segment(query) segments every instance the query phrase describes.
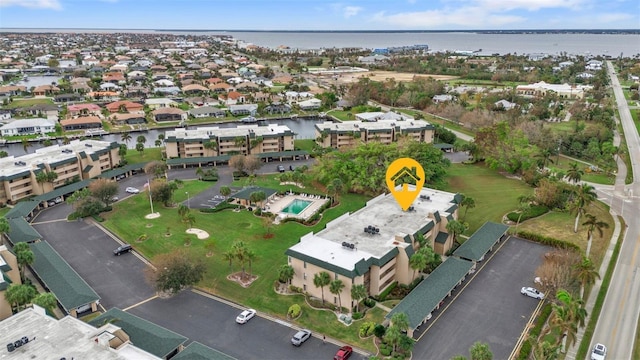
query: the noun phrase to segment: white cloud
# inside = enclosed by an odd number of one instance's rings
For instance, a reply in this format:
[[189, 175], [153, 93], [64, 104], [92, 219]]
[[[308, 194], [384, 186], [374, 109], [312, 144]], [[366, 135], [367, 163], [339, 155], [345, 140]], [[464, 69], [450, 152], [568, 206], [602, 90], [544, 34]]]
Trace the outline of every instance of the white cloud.
[[579, 9], [585, 6], [588, 1], [584, 0], [472, 0], [477, 6], [494, 11], [508, 11], [518, 9], [522, 9], [530, 11], [534, 11], [546, 8], [560, 8]]
[[346, 6], [342, 9], [343, 11], [343, 16], [346, 18], [348, 18], [356, 15], [364, 9], [362, 7], [354, 6]]
[[35, 9], [52, 9], [59, 10], [63, 8], [58, 0], [0, 0], [0, 7], [20, 6], [23, 7]]
[[478, 7], [460, 7], [455, 9], [431, 10], [419, 12], [409, 12], [386, 15], [383, 11], [374, 15], [373, 20], [375, 21], [406, 28], [434, 28], [454, 25], [461, 28], [482, 28], [517, 23], [525, 20], [522, 16], [493, 14], [482, 8]]
[[635, 17], [631, 14], [623, 13], [603, 13], [605, 14], [600, 14], [596, 16], [596, 21], [599, 23], [613, 23], [617, 22], [630, 20], [634, 18]]

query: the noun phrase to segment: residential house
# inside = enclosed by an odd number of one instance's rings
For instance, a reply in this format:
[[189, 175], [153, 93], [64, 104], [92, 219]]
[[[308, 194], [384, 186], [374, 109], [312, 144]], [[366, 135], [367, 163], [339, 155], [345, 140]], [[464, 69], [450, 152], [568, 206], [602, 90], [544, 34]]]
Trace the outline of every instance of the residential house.
[[507, 111], [512, 109], [516, 107], [517, 105], [518, 104], [514, 103], [508, 101], [504, 99], [503, 99], [494, 103], [494, 108], [496, 109], [503, 110]]
[[322, 104], [322, 100], [315, 98], [311, 98], [311, 99], [303, 101], [298, 102], [298, 107], [303, 110], [315, 110], [320, 108]]
[[586, 85], [553, 84], [549, 84], [541, 80], [540, 82], [532, 84], [516, 86], [516, 92], [518, 95], [534, 97], [540, 97], [544, 96], [548, 93], [555, 93], [559, 98], [576, 99], [574, 98], [580, 99], [584, 97], [584, 93], [592, 88], [592, 86]]
[[137, 112], [133, 113], [115, 113], [111, 114], [108, 118], [114, 125], [125, 125], [142, 124], [146, 123], [146, 117], [144, 112]]
[[113, 114], [118, 112], [125, 113], [140, 113], [140, 112], [144, 113], [144, 105], [139, 103], [126, 100], [123, 100], [110, 103], [105, 106], [108, 111]]
[[209, 85], [209, 89], [216, 93], [225, 93], [233, 90], [233, 88], [231, 85], [224, 83], [219, 83], [215, 84]]
[[183, 86], [182, 90], [184, 94], [191, 95], [196, 95], [205, 93], [209, 92], [209, 89], [199, 84], [192, 84], [184, 86]]
[[16, 85], [13, 85], [9, 86], [0, 86], [0, 96], [18, 96], [24, 94], [27, 90], [26, 86]]
[[11, 119], [12, 117], [12, 113], [10, 110], [4, 109], [0, 109], [0, 121], [7, 121]]
[[287, 114], [291, 112], [292, 110], [291, 106], [289, 104], [280, 102], [275, 102], [265, 106], [264, 110], [266, 113], [273, 114]]
[[42, 85], [35, 87], [33, 91], [32, 90], [33, 95], [37, 97], [52, 96], [60, 92], [60, 88], [54, 85]]
[[55, 120], [40, 118], [28, 118], [26, 119], [16, 119], [0, 127], [0, 133], [3, 137], [10, 136], [18, 136], [39, 134], [40, 135], [44, 135], [55, 132]]
[[64, 131], [80, 130], [95, 129], [102, 128], [102, 120], [97, 116], [83, 116], [69, 119], [60, 120], [60, 124]]
[[67, 115], [73, 117], [93, 115], [93, 116], [97, 116], [101, 115], [101, 111], [102, 111], [101, 107], [95, 104], [89, 103], [81, 104], [69, 105], [67, 108]]
[[226, 115], [226, 111], [222, 109], [212, 106], [204, 106], [200, 107], [194, 108], [188, 111], [189, 115], [190, 115], [196, 118], [202, 118], [206, 117], [217, 118], [221, 118]]
[[[410, 267], [410, 259], [419, 249], [418, 237], [423, 237], [430, 246], [439, 254], [443, 255], [450, 250], [453, 244], [453, 236], [447, 232], [446, 226], [449, 222], [458, 218], [458, 195], [429, 188], [421, 188], [419, 195], [408, 210], [404, 211], [398, 204], [391, 193], [383, 194], [371, 200], [362, 208], [352, 213], [346, 214], [328, 223], [324, 229], [315, 234], [311, 232], [301, 237], [299, 242], [286, 250], [287, 264], [293, 267], [294, 275], [291, 284], [317, 299], [322, 296], [322, 289], [315, 286], [313, 280], [316, 275], [322, 272], [328, 272], [333, 280], [341, 280], [345, 286], [340, 295], [341, 305], [351, 309], [355, 304], [351, 296], [351, 288], [355, 285], [364, 285], [369, 295], [374, 296], [379, 295], [393, 283], [408, 285], [421, 274]], [[339, 305], [338, 295], [328, 295], [328, 302]], [[417, 191], [414, 185], [408, 185], [408, 191]]]
[[440, 95], [435, 95], [432, 99], [433, 102], [437, 104], [440, 103], [449, 102], [453, 100], [453, 96], [448, 94], [438, 94]]
[[152, 111], [153, 118], [156, 122], [171, 121], [183, 121], [187, 120], [187, 113], [179, 108], [171, 107], [163, 107]]
[[107, 83], [100, 84], [99, 87], [100, 91], [107, 91], [116, 92], [122, 89], [121, 88], [119, 85], [109, 82], [105, 82]]
[[59, 103], [69, 103], [80, 102], [84, 100], [83, 96], [77, 93], [71, 93], [67, 94], [59, 94], [54, 97], [54, 102]]
[[240, 104], [244, 103], [246, 100], [245, 95], [235, 91], [230, 91], [229, 93], [221, 95], [220, 96], [219, 98], [224, 101], [224, 102], [227, 106], [231, 105]]
[[229, 111], [233, 116], [246, 115], [255, 115], [258, 109], [258, 105], [256, 104], [241, 104], [237, 105], [231, 105], [228, 107]]
[[416, 141], [428, 143], [433, 143], [435, 132], [435, 128], [429, 123], [423, 120], [412, 120], [402, 121], [381, 119], [374, 122], [366, 121], [351, 121], [339, 123], [327, 122], [316, 124], [316, 143], [323, 148], [333, 148], [337, 149], [354, 146], [359, 143], [367, 143], [373, 141], [389, 144], [398, 140], [399, 136], [406, 136]]
[[111, 101], [116, 101], [120, 99], [118, 92], [110, 91], [92, 91], [87, 94], [87, 97], [94, 100]]
[[58, 106], [53, 104], [36, 104], [31, 106], [23, 108], [17, 108], [16, 111], [25, 113], [32, 116], [42, 117], [46, 117], [47, 119], [54, 120], [58, 120], [59, 110]]
[[167, 98], [150, 98], [145, 100], [145, 104], [149, 107], [150, 110], [154, 110], [162, 108], [171, 107], [177, 107], [178, 105], [179, 104], [175, 101]]

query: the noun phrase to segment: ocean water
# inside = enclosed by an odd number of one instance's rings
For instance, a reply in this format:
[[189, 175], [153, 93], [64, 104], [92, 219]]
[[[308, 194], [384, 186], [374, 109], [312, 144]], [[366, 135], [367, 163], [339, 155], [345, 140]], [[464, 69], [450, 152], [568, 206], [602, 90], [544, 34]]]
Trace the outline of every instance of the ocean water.
[[273, 48], [283, 45], [299, 49], [342, 48], [349, 47], [378, 48], [426, 44], [434, 51], [478, 51], [480, 55], [501, 54], [523, 54], [542, 53], [546, 54], [603, 55], [631, 57], [640, 53], [640, 34], [636, 31], [630, 34], [614, 33], [546, 33], [542, 32], [526, 33], [425, 32], [401, 32], [397, 31], [383, 32], [313, 32], [277, 31], [208, 31], [164, 30], [90, 29], [18, 29], [0, 28], [0, 32], [48, 32], [133, 33], [169, 33], [179, 35], [229, 35], [236, 39], [264, 47]]

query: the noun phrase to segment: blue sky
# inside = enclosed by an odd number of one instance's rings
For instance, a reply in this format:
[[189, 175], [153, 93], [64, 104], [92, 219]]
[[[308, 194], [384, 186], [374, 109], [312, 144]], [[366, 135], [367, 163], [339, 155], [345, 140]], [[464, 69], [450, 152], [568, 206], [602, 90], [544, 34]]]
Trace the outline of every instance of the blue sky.
[[640, 2], [636, 0], [361, 0], [337, 2], [317, 0], [75, 0], [0, 0], [0, 28], [97, 28], [152, 29], [297, 30], [405, 30], [540, 29], [640, 29]]

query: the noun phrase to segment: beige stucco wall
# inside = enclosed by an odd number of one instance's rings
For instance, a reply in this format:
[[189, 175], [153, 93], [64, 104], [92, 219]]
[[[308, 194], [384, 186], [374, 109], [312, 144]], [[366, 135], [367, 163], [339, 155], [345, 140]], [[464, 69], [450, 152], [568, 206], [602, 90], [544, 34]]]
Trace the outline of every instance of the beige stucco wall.
[[[8, 250], [6, 246], [0, 244], [0, 255], [7, 263], [11, 269], [5, 273], [12, 282], [12, 284], [21, 284], [18, 264], [15, 255]], [[0, 321], [9, 317], [12, 315], [11, 306], [6, 300], [4, 295], [5, 291], [0, 291]]]

